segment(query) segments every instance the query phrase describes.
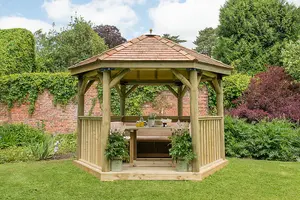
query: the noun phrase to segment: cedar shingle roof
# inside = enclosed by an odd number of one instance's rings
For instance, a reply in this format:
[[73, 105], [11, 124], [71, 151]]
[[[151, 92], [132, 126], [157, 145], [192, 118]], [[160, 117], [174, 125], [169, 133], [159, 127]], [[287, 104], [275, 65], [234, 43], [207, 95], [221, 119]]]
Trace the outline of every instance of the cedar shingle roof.
[[143, 35], [106, 51], [100, 54], [87, 59], [78, 63], [70, 68], [74, 68], [91, 63], [98, 61], [193, 61], [204, 63], [225, 68], [232, 68], [232, 67], [221, 62], [213, 59], [208, 56], [201, 54], [197, 53], [197, 52], [182, 46], [170, 40], [161, 37], [157, 35]]

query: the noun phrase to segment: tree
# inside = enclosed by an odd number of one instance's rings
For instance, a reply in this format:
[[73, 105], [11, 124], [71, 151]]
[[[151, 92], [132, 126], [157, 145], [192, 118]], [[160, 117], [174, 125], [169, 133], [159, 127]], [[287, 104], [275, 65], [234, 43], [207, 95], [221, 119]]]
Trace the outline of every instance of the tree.
[[258, 121], [264, 118], [274, 119], [275, 118], [286, 118], [294, 122], [299, 122], [300, 118], [300, 114], [299, 110], [300, 106], [300, 84], [293, 81], [292, 77], [285, 73], [284, 68], [280, 67], [270, 67], [266, 72], [262, 72], [253, 77], [248, 88], [243, 95], [239, 100], [239, 106], [231, 111], [231, 115], [240, 117], [245, 118], [249, 121]]
[[163, 36], [162, 37], [170, 40], [176, 43], [183, 43], [187, 41], [179, 38], [180, 36], [179, 35], [175, 36], [173, 36], [169, 34], [163, 34]]
[[283, 62], [284, 63], [283, 65], [288, 73], [296, 80], [300, 82], [300, 39], [299, 39], [295, 42], [289, 42], [285, 47], [282, 52]]
[[126, 39], [123, 37], [122, 36], [118, 28], [114, 26], [110, 25], [98, 25], [93, 28], [96, 33], [102, 38], [105, 40], [106, 45], [110, 48], [112, 48], [125, 42], [126, 42]]
[[258, 72], [266, 70], [266, 65], [275, 65], [282, 66], [282, 61], [280, 57], [281, 52], [284, 45], [284, 41], [288, 40], [295, 41], [300, 33], [300, 9], [294, 5], [288, 3], [284, 0], [228, 0], [220, 11], [220, 24], [218, 28], [218, 38], [216, 46], [213, 52], [213, 56], [225, 63], [233, 65], [239, 72], [254, 74]]
[[33, 35], [31, 32], [25, 29], [16, 28], [13, 29], [0, 30], [0, 75], [6, 75], [16, 73], [30, 72], [35, 71], [35, 43]]
[[196, 46], [195, 50], [200, 53], [205, 54], [210, 56], [212, 55], [212, 51], [215, 45], [217, 37], [216, 30], [216, 29], [209, 27], [210, 28], [206, 28], [198, 32], [198, 36], [197, 36], [195, 41], [193, 42]]
[[61, 32], [59, 33], [53, 30], [48, 33], [42, 33], [41, 31], [37, 31], [35, 35], [37, 42], [36, 50], [37, 56], [37, 60], [38, 68], [42, 71], [47, 71], [51, 72], [64, 71], [69, 67], [74, 64], [78, 62], [100, 53], [107, 49], [104, 40], [101, 38], [93, 31], [91, 22], [86, 22], [83, 18], [79, 17], [75, 17], [68, 25], [67, 27], [63, 28]]

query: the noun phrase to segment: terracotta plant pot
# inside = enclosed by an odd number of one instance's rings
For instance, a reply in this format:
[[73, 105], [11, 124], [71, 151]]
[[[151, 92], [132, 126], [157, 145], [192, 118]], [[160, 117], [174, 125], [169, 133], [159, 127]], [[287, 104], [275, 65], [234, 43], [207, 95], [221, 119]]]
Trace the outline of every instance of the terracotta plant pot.
[[116, 172], [122, 171], [122, 159], [118, 158], [116, 158], [110, 161], [111, 165], [111, 171]]

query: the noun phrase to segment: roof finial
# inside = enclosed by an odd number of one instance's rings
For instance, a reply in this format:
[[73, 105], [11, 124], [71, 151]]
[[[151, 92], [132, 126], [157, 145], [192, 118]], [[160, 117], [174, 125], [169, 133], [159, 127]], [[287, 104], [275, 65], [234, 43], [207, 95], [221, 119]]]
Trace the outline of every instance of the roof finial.
[[153, 31], [151, 27], [149, 31], [150, 31], [150, 34], [152, 34], [152, 30]]

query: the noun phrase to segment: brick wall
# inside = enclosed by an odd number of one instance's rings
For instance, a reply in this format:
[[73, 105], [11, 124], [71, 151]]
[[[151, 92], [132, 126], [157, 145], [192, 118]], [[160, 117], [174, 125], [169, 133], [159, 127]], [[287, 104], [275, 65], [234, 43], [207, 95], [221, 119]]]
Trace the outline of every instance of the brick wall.
[[[25, 123], [35, 127], [44, 122], [46, 130], [52, 133], [68, 133], [76, 131], [77, 104], [76, 101], [71, 101], [67, 106], [55, 105], [53, 103], [53, 96], [47, 91], [46, 91], [38, 96], [35, 106], [35, 112], [31, 115], [28, 114], [29, 103], [24, 103], [21, 105], [15, 104], [13, 108], [9, 111], [7, 106], [0, 102], [0, 123]], [[162, 102], [166, 102], [164, 106], [153, 105], [150, 103], [143, 104], [143, 114], [146, 115], [153, 112], [166, 116], [177, 116], [177, 99], [170, 91], [164, 91], [156, 98]], [[93, 85], [87, 92], [85, 95], [85, 112], [86, 116], [90, 111], [94, 117], [102, 114], [100, 104], [97, 98], [97, 94], [96, 85]], [[199, 90], [199, 96], [198, 100], [199, 106], [199, 113], [202, 115], [206, 115], [208, 110], [208, 96], [206, 87], [204, 87]], [[189, 116], [189, 92], [183, 97], [183, 116]], [[93, 98], [96, 102], [93, 107]], [[162, 108], [167, 105], [166, 109]]]

